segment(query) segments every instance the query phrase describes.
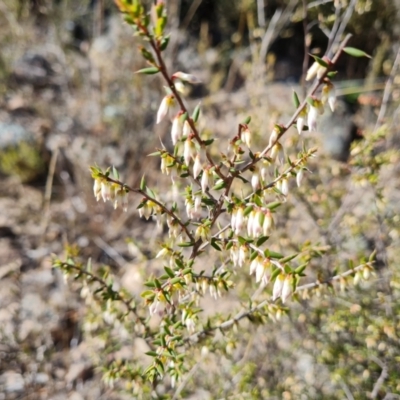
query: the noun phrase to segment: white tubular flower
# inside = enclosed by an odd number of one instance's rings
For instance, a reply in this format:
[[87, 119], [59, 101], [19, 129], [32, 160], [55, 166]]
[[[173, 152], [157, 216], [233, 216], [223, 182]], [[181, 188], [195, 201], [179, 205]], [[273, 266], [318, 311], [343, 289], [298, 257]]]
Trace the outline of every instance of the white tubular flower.
[[252, 135], [248, 127], [247, 126], [241, 134], [242, 141], [246, 144], [249, 149], [251, 147]]
[[157, 114], [157, 120], [156, 122], [157, 124], [161, 122], [168, 113], [169, 109], [174, 105], [174, 100], [175, 100], [173, 95], [168, 95], [164, 97], [159, 107]]
[[263, 164], [260, 170], [261, 180], [262, 178], [263, 183], [267, 182], [267, 181], [269, 177], [269, 173], [268, 166], [264, 164]]
[[106, 181], [102, 181], [101, 184], [101, 196], [104, 202], [111, 199], [111, 185]]
[[202, 81], [195, 76], [194, 75], [182, 72], [181, 73], [180, 71], [173, 74], [172, 77], [173, 80], [178, 79], [182, 81], [187, 82], [193, 84], [200, 84], [201, 82]]
[[201, 204], [202, 198], [201, 194], [196, 194], [194, 197], [194, 209], [196, 213], [197, 214], [201, 212]]
[[194, 333], [195, 331], [195, 323], [192, 318], [186, 318], [185, 323], [187, 329], [190, 334]]
[[201, 184], [202, 192], [205, 193], [209, 184], [209, 176], [210, 174], [208, 169], [205, 169], [203, 172], [201, 179]]
[[232, 262], [235, 267], [238, 265], [239, 255], [239, 250], [236, 244], [235, 244], [231, 247], [230, 252], [230, 257]]
[[149, 312], [151, 316], [156, 314], [159, 308], [160, 304], [161, 303], [157, 300], [154, 300], [152, 304], [149, 307]]
[[265, 286], [269, 283], [270, 279], [269, 270], [270, 272], [270, 261], [269, 259], [265, 259], [260, 262], [256, 271], [256, 283], [260, 283]]
[[194, 178], [197, 178], [199, 175], [202, 169], [202, 165], [200, 160], [200, 156], [198, 153], [195, 157], [195, 159], [193, 167], [193, 172]]
[[185, 203], [186, 207], [186, 211], [188, 218], [192, 218], [194, 204], [192, 199], [190, 198], [186, 198]]
[[305, 123], [306, 115], [307, 117], [307, 111], [305, 106], [300, 113], [297, 119], [297, 128], [299, 135], [302, 133]]
[[121, 189], [116, 190], [116, 192], [114, 200], [114, 209], [116, 209], [117, 208], [119, 204], [121, 204], [122, 210], [125, 212], [127, 212], [128, 201], [127, 194], [124, 189], [119, 188]]
[[328, 103], [330, 108], [332, 112], [334, 112], [336, 104], [336, 94], [334, 86], [331, 82], [327, 82], [324, 86], [322, 90], [322, 98], [321, 100], [323, 105], [327, 103]]
[[317, 107], [310, 105], [307, 121], [308, 127], [310, 131], [316, 131], [317, 129], [317, 117], [319, 113]]
[[284, 279], [281, 295], [282, 303], [286, 303], [285, 302], [287, 299], [292, 293], [292, 277], [293, 276], [290, 275], [286, 276], [285, 281]]
[[255, 238], [259, 237], [261, 235], [262, 231], [262, 225], [264, 217], [264, 216], [261, 210], [257, 210], [253, 219], [252, 233], [252, 237]]
[[253, 172], [251, 179], [251, 183], [253, 190], [254, 191], [258, 191], [256, 190], [260, 189], [260, 180], [259, 175], [257, 170]]
[[177, 145], [176, 144], [182, 136], [183, 124], [182, 122], [180, 113], [178, 113], [173, 120], [172, 125], [171, 132], [171, 136], [173, 145]]
[[99, 201], [102, 196], [101, 191], [102, 191], [101, 187], [101, 183], [100, 179], [94, 179], [94, 184], [93, 189], [94, 195], [97, 201]]
[[283, 146], [278, 142], [277, 141], [273, 147], [272, 146], [270, 157], [273, 163], [274, 162], [275, 162], [277, 159], [279, 164], [283, 164], [284, 162], [284, 155]]
[[248, 257], [249, 250], [247, 246], [246, 245], [242, 245], [239, 249], [239, 253], [237, 263], [239, 267], [243, 267]]
[[263, 235], [265, 236], [269, 236], [274, 225], [274, 221], [273, 220], [271, 211], [268, 209], [264, 212], [265, 214], [263, 225]]
[[326, 70], [326, 68], [321, 65], [320, 65], [316, 60], [308, 70], [306, 76], [306, 81], [311, 81], [309, 80], [313, 79], [316, 75], [319, 80], [322, 77]]
[[256, 213], [255, 210], [252, 210], [249, 214], [247, 224], [247, 232], [248, 236], [252, 237], [253, 233], [253, 229], [254, 221]]
[[279, 136], [279, 130], [278, 132], [277, 128], [274, 128], [270, 136], [269, 143], [269, 147], [272, 147], [275, 143], [277, 140]]
[[302, 180], [304, 175], [303, 168], [302, 168], [297, 172], [296, 177], [296, 182], [298, 187], [300, 187], [301, 183]]
[[250, 269], [249, 274], [251, 275], [256, 272], [259, 265], [262, 261], [262, 259], [260, 255], [259, 255], [254, 258], [254, 259], [250, 264]]
[[285, 277], [281, 272], [276, 278], [275, 283], [274, 281], [272, 300], [274, 301], [281, 296], [284, 283], [285, 279]]
[[168, 248], [165, 247], [161, 249], [157, 254], [155, 258], [157, 259], [160, 258], [164, 258], [169, 255], [170, 252]]
[[334, 112], [336, 105], [336, 95], [335, 88], [333, 87], [330, 92], [328, 98], [328, 103], [330, 107], [332, 112]]
[[286, 198], [289, 192], [288, 180], [287, 178], [283, 178], [281, 181], [281, 185], [280, 190]]
[[147, 201], [142, 208], [139, 209], [139, 213], [141, 217], [142, 216], [147, 220], [150, 218], [153, 212], [153, 208], [151, 204]]
[[188, 137], [189, 136], [191, 132], [191, 128], [189, 123], [188, 120], [185, 120], [183, 124], [183, 135], [184, 137]]
[[236, 232], [236, 228], [237, 214], [238, 210], [235, 206], [232, 211], [231, 218], [231, 229], [235, 232]]
[[238, 207], [236, 214], [235, 228], [232, 228], [235, 232], [238, 236], [239, 235], [243, 227], [244, 223], [244, 208], [242, 207]]
[[184, 160], [186, 165], [189, 166], [190, 162], [191, 159], [194, 158], [196, 151], [195, 146], [190, 136], [186, 139], [184, 146]]

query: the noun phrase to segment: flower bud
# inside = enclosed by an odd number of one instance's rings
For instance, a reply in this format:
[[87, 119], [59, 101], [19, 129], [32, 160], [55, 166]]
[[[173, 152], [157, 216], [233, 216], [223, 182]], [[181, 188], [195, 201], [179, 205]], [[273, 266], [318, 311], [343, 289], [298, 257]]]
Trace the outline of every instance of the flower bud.
[[246, 127], [241, 134], [242, 141], [246, 144], [249, 149], [251, 147], [251, 143], [252, 135], [248, 127]]
[[302, 168], [297, 172], [296, 177], [296, 182], [298, 187], [300, 187], [301, 183], [302, 180], [304, 175], [303, 168]]
[[287, 197], [289, 191], [288, 180], [287, 178], [283, 178], [281, 181], [281, 185], [280, 190], [285, 197]]
[[260, 183], [259, 173], [257, 168], [256, 167], [252, 173], [251, 182], [251, 183], [253, 190], [254, 191], [255, 191], [259, 190], [261, 186]]
[[201, 80], [194, 76], [194, 75], [182, 72], [178, 71], [180, 72], [177, 72], [172, 75], [172, 80], [177, 79], [193, 84], [200, 84], [201, 82]]
[[326, 67], [320, 65], [316, 60], [308, 70], [306, 76], [306, 81], [311, 81], [309, 80], [313, 79], [316, 75], [319, 80], [322, 77], [326, 70]]
[[269, 147], [272, 147], [275, 143], [277, 140], [279, 136], [279, 132], [277, 128], [274, 128], [270, 136], [269, 143]]

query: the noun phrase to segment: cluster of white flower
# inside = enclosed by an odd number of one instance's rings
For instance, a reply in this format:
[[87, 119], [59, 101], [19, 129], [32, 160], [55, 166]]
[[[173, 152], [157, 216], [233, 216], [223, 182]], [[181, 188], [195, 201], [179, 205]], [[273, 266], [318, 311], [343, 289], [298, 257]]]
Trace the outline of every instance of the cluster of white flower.
[[115, 210], [120, 204], [124, 212], [128, 211], [127, 210], [128, 202], [128, 191], [121, 185], [116, 183], [110, 182], [105, 178], [95, 178], [94, 181], [93, 191], [97, 201], [101, 200], [102, 198], [104, 202], [109, 201], [113, 201]]
[[254, 206], [247, 216], [245, 216], [245, 208], [242, 206], [238, 206], [233, 209], [231, 216], [231, 227], [235, 234], [239, 236], [246, 223], [247, 225], [247, 232], [248, 236], [252, 238], [256, 238], [260, 236], [260, 235], [269, 236], [274, 226], [274, 223], [271, 211], [267, 208]]

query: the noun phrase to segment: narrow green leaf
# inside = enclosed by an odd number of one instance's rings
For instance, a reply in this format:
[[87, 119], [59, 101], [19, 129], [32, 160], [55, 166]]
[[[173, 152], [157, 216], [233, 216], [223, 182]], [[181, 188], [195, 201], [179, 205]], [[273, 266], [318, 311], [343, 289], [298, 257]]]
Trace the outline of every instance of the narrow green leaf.
[[161, 155], [161, 153], [162, 152], [159, 151], [155, 152], [148, 154], [148, 157], [157, 156]]
[[211, 189], [215, 190], [220, 190], [226, 187], [226, 183], [222, 179], [218, 181], [216, 185]]
[[178, 243], [178, 246], [181, 247], [191, 247], [195, 244], [192, 242], [181, 242], [183, 243]]
[[196, 107], [194, 111], [193, 110], [192, 118], [195, 123], [197, 122], [200, 114], [200, 109], [201, 103], [199, 103]]
[[112, 168], [112, 172], [115, 179], [119, 180], [120, 176], [119, 177], [119, 173], [115, 167], [114, 165]]
[[274, 281], [281, 272], [281, 269], [279, 268], [277, 268], [272, 272], [271, 277], [271, 281]]
[[295, 269], [294, 273], [298, 275], [302, 275], [307, 265], [308, 264], [304, 264]]
[[238, 236], [238, 240], [241, 245], [243, 245], [247, 243], [247, 241], [244, 237]]
[[175, 275], [171, 268], [170, 268], [166, 266], [165, 265], [164, 269], [170, 278], [174, 278], [175, 276]]
[[300, 102], [297, 94], [294, 90], [293, 93], [293, 101], [296, 109], [300, 106]]
[[291, 274], [293, 271], [289, 265], [287, 264], [285, 264], [284, 269], [287, 274]]
[[290, 261], [297, 257], [299, 253], [296, 253], [291, 255], [281, 259], [280, 261], [283, 263], [289, 262]]
[[251, 116], [247, 116], [249, 117], [246, 117], [242, 123], [242, 124], [247, 125], [251, 122]]
[[164, 36], [161, 40], [160, 45], [159, 47], [161, 51], [164, 51], [167, 47], [169, 43], [170, 37], [170, 35], [166, 35], [168, 36]]
[[154, 292], [150, 290], [145, 290], [147, 291], [142, 292], [140, 296], [143, 298], [155, 297], [153, 296], [155, 296]]
[[251, 205], [251, 206], [246, 207], [244, 211], [244, 216], [248, 216], [253, 209], [255, 207]]
[[258, 247], [265, 243], [269, 238], [269, 236], [261, 236], [256, 242], [256, 246]]
[[135, 73], [139, 74], [143, 74], [150, 75], [156, 74], [160, 71], [159, 68], [155, 67], [146, 67], [148, 68], [144, 68], [137, 71]]
[[345, 47], [343, 50], [343, 51], [351, 56], [356, 57], [364, 57], [371, 58], [371, 56], [359, 49], [352, 47]]
[[328, 68], [329, 64], [321, 58], [315, 55], [310, 54], [311, 58], [312, 56], [316, 62], [320, 65], [326, 68]]
[[217, 250], [217, 251], [221, 251], [221, 249], [217, 243], [215, 238], [212, 238], [211, 241], [211, 246]]
[[331, 79], [335, 77], [337, 75], [338, 71], [330, 71], [332, 72], [328, 72], [327, 75], [328, 78]]
[[177, 284], [178, 283], [182, 283], [182, 281], [180, 277], [176, 277], [172, 279], [171, 279], [170, 283], [173, 285]]
[[143, 192], [144, 191], [146, 187], [145, 175], [144, 174], [141, 180], [140, 187], [140, 188]]
[[266, 254], [266, 257], [277, 259], [282, 259], [283, 257], [284, 256], [280, 253], [272, 251], [267, 250], [265, 251], [269, 253]]

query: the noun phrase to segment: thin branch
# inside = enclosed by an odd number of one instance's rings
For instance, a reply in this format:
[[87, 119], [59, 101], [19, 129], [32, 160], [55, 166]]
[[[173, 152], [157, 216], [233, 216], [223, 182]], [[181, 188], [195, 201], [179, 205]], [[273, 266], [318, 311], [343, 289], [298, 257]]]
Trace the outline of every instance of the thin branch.
[[[196, 342], [202, 338], [208, 335], [212, 332], [218, 330], [224, 330], [230, 328], [235, 325], [241, 320], [250, 316], [258, 312], [266, 306], [270, 304], [276, 304], [272, 299], [268, 299], [263, 301], [257, 305], [246, 310], [241, 311], [234, 317], [221, 323], [221, 324], [214, 326], [208, 327], [202, 330], [187, 337], [182, 341], [185, 343]], [[323, 281], [316, 281], [308, 284], [302, 285], [297, 287], [295, 293], [302, 292], [300, 291], [308, 290], [330, 284], [336, 281], [353, 274], [360, 270], [364, 269], [367, 264], [362, 264], [358, 266], [346, 271], [342, 274], [336, 275]]]
[[[122, 296], [119, 292], [114, 290], [110, 286], [106, 281], [94, 274], [86, 270], [81, 266], [73, 264], [69, 262], [60, 262], [59, 264], [61, 268], [65, 268], [67, 270], [74, 270], [90, 279], [93, 282], [98, 282], [103, 290], [112, 291], [115, 300], [122, 302], [126, 307], [128, 312], [132, 314], [135, 318], [135, 322], [141, 324], [146, 334], [145, 338], [151, 335], [150, 328], [143, 322], [143, 318], [139, 316], [136, 306], [132, 306], [133, 298], [127, 299]], [[146, 339], [147, 344], [152, 348], [153, 348], [152, 344]]]
[[394, 81], [400, 62], [400, 47], [399, 45], [395, 60], [390, 74], [387, 80], [384, 91], [382, 101], [381, 107], [379, 113], [374, 130], [375, 132], [382, 123], [383, 123], [388, 104]]
[[[280, 139], [295, 122], [302, 110], [306, 107], [307, 103], [307, 98], [311, 97], [315, 94], [317, 90], [324, 81], [329, 69], [327, 69], [323, 75], [318, 79], [316, 79], [307, 96], [301, 103], [290, 119], [285, 125], [281, 126], [281, 131], [277, 138], [275, 142], [271, 143], [259, 154], [256, 157], [240, 170], [237, 171], [236, 174], [240, 174], [245, 171], [252, 167], [265, 156]], [[348, 34], [342, 42], [338, 50], [335, 55], [332, 59], [330, 65], [334, 66], [337, 62], [342, 53], [344, 48], [352, 35]]]
[[103, 174], [100, 176], [110, 182], [120, 185], [122, 189], [125, 189], [131, 192], [136, 193], [141, 195], [148, 200], [159, 206], [163, 211], [177, 221], [190, 240], [190, 241], [194, 242], [194, 238], [188, 229], [186, 224], [182, 222], [178, 216], [174, 212], [170, 210], [162, 203], [149, 195], [144, 191], [140, 189], [133, 188], [126, 184], [118, 180], [114, 179]]
[[341, 39], [341, 38], [348, 23], [353, 13], [357, 0], [351, 0], [342, 19], [341, 23], [336, 33], [331, 45], [328, 49], [327, 54], [328, 58], [330, 58], [335, 50], [335, 48]]
[[374, 356], [372, 360], [379, 365], [382, 369], [381, 373], [378, 379], [375, 383], [372, 391], [370, 397], [371, 399], [375, 399], [379, 396], [379, 392], [385, 381], [388, 377], [389, 376], [388, 371], [387, 365]]

